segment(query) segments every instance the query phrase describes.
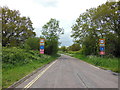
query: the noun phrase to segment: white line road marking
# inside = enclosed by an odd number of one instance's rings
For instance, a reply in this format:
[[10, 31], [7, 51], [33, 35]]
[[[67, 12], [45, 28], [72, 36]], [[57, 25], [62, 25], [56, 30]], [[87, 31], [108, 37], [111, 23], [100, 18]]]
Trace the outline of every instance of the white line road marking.
[[23, 88], [28, 88], [40, 78], [52, 65], [56, 63], [57, 60], [55, 61], [51, 64], [44, 70], [37, 76], [30, 82]]
[[97, 69], [101, 69], [100, 68], [93, 65], [89, 65]]
[[93, 65], [89, 63], [85, 62], [84, 63], [88, 64], [93, 67], [97, 69], [101, 69], [100, 68]]

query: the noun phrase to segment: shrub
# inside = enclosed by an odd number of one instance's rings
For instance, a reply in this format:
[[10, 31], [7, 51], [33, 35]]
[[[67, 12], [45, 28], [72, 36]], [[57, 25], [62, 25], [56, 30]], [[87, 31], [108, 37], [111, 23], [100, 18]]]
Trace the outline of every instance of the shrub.
[[24, 45], [23, 45], [26, 50], [39, 50], [39, 45], [40, 47], [39, 42], [40, 39], [37, 37], [34, 37], [27, 39]]
[[33, 61], [37, 61], [42, 63], [47, 61], [47, 59], [48, 61], [50, 57], [51, 56], [47, 55], [42, 54], [44, 55], [39, 54], [39, 51], [35, 50], [29, 50], [21, 49], [16, 47], [12, 47], [8, 48], [7, 47], [3, 47], [3, 52], [2, 56], [3, 68], [12, 67], [16, 66], [17, 65], [22, 65], [33, 62]]
[[13, 64], [14, 65], [19, 63], [22, 62], [22, 64], [29, 62], [29, 61], [25, 58], [29, 56], [29, 54], [25, 52], [25, 50], [14, 47], [9, 48], [3, 47], [2, 59], [3, 65], [4, 63], [9, 64]]

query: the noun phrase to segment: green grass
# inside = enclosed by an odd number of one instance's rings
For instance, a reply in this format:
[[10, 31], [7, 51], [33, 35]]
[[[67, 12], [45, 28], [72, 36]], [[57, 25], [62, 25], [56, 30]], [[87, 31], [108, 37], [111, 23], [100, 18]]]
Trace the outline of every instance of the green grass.
[[49, 60], [43, 61], [43, 63], [39, 62], [40, 61], [35, 61], [31, 63], [29, 63], [25, 65], [21, 66], [17, 66], [13, 68], [7, 69], [3, 69], [2, 72], [3, 70], [2, 77], [3, 75], [2, 80], [2, 84], [3, 88], [6, 88], [13, 84], [15, 82], [27, 75], [29, 74], [38, 68], [39, 68], [44, 65], [56, 59], [56, 57], [50, 57]]
[[4, 48], [3, 51], [4, 54], [1, 56], [3, 57], [2, 64], [2, 88], [6, 88], [8, 87], [17, 81], [29, 74], [35, 70], [46, 64], [47, 64], [53, 61], [58, 57], [60, 56], [58, 55], [51, 56], [47, 55], [41, 55], [40, 56], [39, 51], [34, 51], [30, 50], [28, 51], [18, 48], [20, 49], [13, 47], [15, 48]]
[[2, 89], [2, 45], [0, 41], [0, 90]]
[[102, 57], [92, 56], [94, 55], [87, 56], [77, 53], [69, 53], [71, 54], [67, 53], [67, 55], [69, 55], [73, 57], [75, 57], [86, 62], [94, 65], [98, 67], [100, 67], [104, 69], [114, 71], [112, 72], [117, 72], [118, 73], [119, 72], [118, 67], [118, 62], [119, 58], [114, 58]]

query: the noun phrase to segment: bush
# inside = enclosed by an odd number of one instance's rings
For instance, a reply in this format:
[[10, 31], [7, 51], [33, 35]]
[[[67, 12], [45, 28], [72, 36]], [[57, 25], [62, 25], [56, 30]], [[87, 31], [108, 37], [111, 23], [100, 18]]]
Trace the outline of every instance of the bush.
[[[15, 65], [19, 63], [23, 64], [30, 62], [29, 61], [26, 57], [30, 56], [29, 55], [29, 54], [25, 52], [25, 50], [14, 47], [10, 48], [3, 47], [2, 59], [3, 65], [6, 64], [10, 64]], [[21, 63], [21, 62], [22, 62], [23, 63]]]
[[11, 85], [15, 82], [22, 78], [23, 77], [27, 75], [36, 69], [39, 68], [44, 65], [51, 62], [57, 58], [59, 56], [50, 56], [43, 54], [39, 54], [39, 51], [37, 50], [28, 50], [22, 49], [15, 47], [10, 48], [4, 47], [3, 48], [3, 56], [2, 54], [3, 60], [2, 59], [3, 63], [2, 72], [3, 77], [2, 78], [3, 88], [6, 88]]
[[39, 51], [35, 50], [28, 50], [30, 51], [22, 49], [16, 47], [6, 48], [8, 47], [3, 47], [3, 52], [2, 56], [3, 68], [12, 67], [16, 66], [17, 65], [23, 65], [29, 63], [30, 63], [36, 60], [37, 61], [42, 63], [47, 61], [50, 57], [51, 56], [47, 55], [42, 54], [44, 55], [39, 54]]
[[29, 63], [30, 63], [34, 60], [37, 60], [41, 62], [42, 59], [43, 61], [43, 57], [45, 61], [46, 60], [49, 58], [47, 55], [41, 55], [40, 56], [39, 51], [37, 51], [29, 50], [29, 51], [22, 49], [14, 47], [9, 48], [5, 47], [3, 47], [3, 48], [2, 58], [3, 68], [10, 67], [18, 65], [23, 65]]
[[27, 50], [39, 50], [39, 45], [40, 47], [39, 42], [40, 38], [36, 37], [32, 37], [32, 38], [27, 39], [24, 45], [24, 48]]
[[95, 55], [92, 55], [86, 56], [82, 54], [72, 54], [71, 56], [78, 58], [86, 62], [90, 63], [94, 65], [105, 69], [114, 71], [115, 72], [120, 72], [119, 69], [118, 64], [119, 66], [119, 58], [112, 58], [104, 56], [105, 57], [99, 57]]
[[69, 54], [80, 54], [80, 51], [68, 51]]

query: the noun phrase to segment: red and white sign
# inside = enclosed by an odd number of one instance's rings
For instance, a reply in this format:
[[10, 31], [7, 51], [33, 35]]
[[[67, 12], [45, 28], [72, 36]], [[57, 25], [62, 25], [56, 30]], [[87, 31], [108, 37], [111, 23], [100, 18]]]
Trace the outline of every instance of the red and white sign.
[[40, 52], [44, 52], [44, 49], [40, 49]]
[[105, 53], [106, 52], [102, 51], [101, 50], [100, 55], [105, 55]]
[[44, 52], [40, 52], [40, 54], [44, 54]]

